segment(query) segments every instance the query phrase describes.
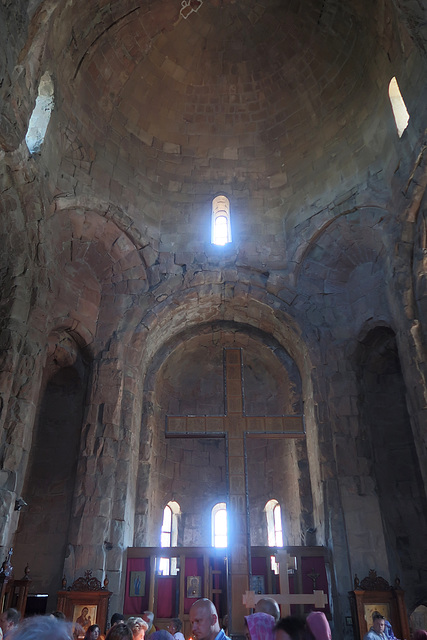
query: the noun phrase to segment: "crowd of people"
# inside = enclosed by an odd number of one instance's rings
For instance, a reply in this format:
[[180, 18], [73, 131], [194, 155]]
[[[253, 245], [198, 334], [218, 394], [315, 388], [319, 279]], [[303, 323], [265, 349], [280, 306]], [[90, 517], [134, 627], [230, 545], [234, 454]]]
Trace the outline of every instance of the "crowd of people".
[[[8, 609], [0, 615], [0, 640], [75, 640], [84, 636], [84, 640], [185, 640], [182, 630], [182, 621], [177, 618], [172, 619], [165, 629], [156, 629], [154, 625], [154, 614], [147, 610], [139, 616], [127, 618], [122, 614], [116, 613], [111, 617], [110, 628], [104, 639], [99, 625], [83, 619], [87, 612], [83, 609], [78, 620], [73, 623], [66, 620], [63, 612], [55, 612], [49, 615], [31, 617], [20, 621], [20, 614], [14, 609]], [[332, 640], [331, 630], [325, 614], [319, 611], [312, 611], [305, 619], [295, 616], [280, 617], [280, 610], [275, 600], [271, 598], [262, 598], [256, 605], [255, 612], [244, 617], [246, 640]], [[189, 615], [191, 630], [191, 640], [229, 640], [226, 615], [221, 626], [216, 608], [210, 600], [202, 597], [192, 605]], [[372, 625], [363, 640], [396, 640], [390, 624], [379, 612], [374, 612]], [[427, 640], [427, 631], [418, 630], [413, 633], [413, 640]]]

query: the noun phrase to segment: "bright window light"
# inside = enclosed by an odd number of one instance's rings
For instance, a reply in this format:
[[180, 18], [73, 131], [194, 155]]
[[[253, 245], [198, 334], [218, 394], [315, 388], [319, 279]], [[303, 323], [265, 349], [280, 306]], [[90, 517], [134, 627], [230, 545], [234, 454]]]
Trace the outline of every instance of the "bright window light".
[[214, 198], [212, 202], [212, 243], [221, 246], [231, 242], [230, 204], [228, 199], [225, 195], [221, 195]]
[[[171, 508], [167, 505], [164, 509], [163, 517], [163, 521], [161, 531], [161, 547], [171, 547], [172, 521], [172, 512]], [[170, 562], [169, 558], [160, 558], [159, 565], [159, 572], [163, 575], [169, 575], [170, 571]]]
[[276, 504], [273, 510], [274, 530], [275, 546], [279, 547], [283, 547], [283, 535], [282, 531], [281, 510], [280, 505]]
[[25, 139], [30, 153], [36, 153], [40, 152], [45, 136], [54, 104], [54, 91], [53, 82], [47, 71], [41, 78], [39, 86], [38, 95], [34, 109], [29, 122], [29, 127]]
[[399, 138], [401, 137], [405, 129], [407, 128], [410, 117], [400, 91], [396, 78], [394, 76], [389, 83], [389, 96]]
[[161, 532], [161, 547], [171, 547], [172, 519], [172, 512], [171, 508], [167, 505], [164, 509], [163, 522]]
[[169, 558], [160, 558], [159, 562], [158, 571], [161, 575], [165, 575], [165, 576], [169, 575], [170, 571], [170, 562]]
[[[168, 547], [168, 548], [177, 546], [178, 534], [178, 519], [181, 513], [179, 504], [175, 501], [171, 501], [164, 507], [162, 525], [160, 535], [160, 543], [161, 547]], [[177, 560], [176, 556], [171, 558], [159, 558], [158, 571], [163, 575], [177, 575]]]
[[216, 217], [215, 222], [215, 234], [214, 232], [215, 240], [215, 244], [219, 245], [223, 245], [227, 243], [228, 234], [228, 230], [227, 219], [226, 217], [221, 215], [221, 216]]
[[275, 575], [279, 575], [279, 564], [277, 563], [274, 555], [273, 554], [270, 558], [271, 564], [271, 569]]
[[223, 548], [227, 547], [228, 543], [227, 536], [227, 520], [226, 503], [219, 503], [213, 507], [212, 512], [212, 543], [214, 547], [219, 548]]
[[277, 500], [271, 499], [265, 504], [265, 509], [267, 524], [267, 528], [268, 546], [273, 547], [283, 547], [283, 534], [281, 512], [280, 506]]

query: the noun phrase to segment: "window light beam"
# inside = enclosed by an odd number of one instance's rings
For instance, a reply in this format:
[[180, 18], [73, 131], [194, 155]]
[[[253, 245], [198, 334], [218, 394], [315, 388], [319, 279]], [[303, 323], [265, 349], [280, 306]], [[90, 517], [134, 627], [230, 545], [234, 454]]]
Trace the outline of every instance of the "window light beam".
[[393, 77], [389, 84], [389, 97], [398, 134], [399, 137], [401, 137], [409, 122], [410, 117], [403, 99], [395, 76]]
[[212, 235], [211, 239], [213, 244], [220, 246], [222, 246], [231, 242], [230, 204], [229, 199], [224, 195], [219, 195], [214, 198], [212, 202], [212, 229], [211, 231]]

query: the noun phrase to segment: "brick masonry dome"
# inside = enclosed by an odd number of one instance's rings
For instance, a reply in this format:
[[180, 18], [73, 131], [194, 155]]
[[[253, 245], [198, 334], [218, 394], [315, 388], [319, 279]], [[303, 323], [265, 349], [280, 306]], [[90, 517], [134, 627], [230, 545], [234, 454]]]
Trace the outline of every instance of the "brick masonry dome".
[[387, 92], [391, 70], [389, 57], [399, 54], [392, 49], [397, 27], [394, 20], [365, 0], [351, 1], [270, 2], [202, 0], [192, 1], [184, 12], [183, 4], [174, 0], [161, 0], [137, 5], [133, 2], [87, 3], [63, 6], [60, 38], [56, 32], [52, 47], [57, 50], [58, 68], [56, 76], [67, 126], [75, 130], [89, 157], [96, 156], [108, 137], [107, 154], [116, 154], [99, 166], [104, 178], [119, 155], [120, 173], [135, 173], [133, 187], [150, 197], [154, 195], [174, 202], [192, 201], [196, 195], [232, 186], [261, 194], [272, 201], [279, 196], [289, 202], [289, 208], [301, 207], [301, 187], [314, 201], [327, 183], [344, 186], [350, 175], [372, 169], [387, 143], [390, 115]]

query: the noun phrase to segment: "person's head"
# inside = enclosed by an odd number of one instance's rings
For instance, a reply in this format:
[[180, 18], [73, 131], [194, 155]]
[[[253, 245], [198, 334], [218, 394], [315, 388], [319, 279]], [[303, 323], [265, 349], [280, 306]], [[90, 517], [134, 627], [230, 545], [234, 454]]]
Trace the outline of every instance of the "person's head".
[[123, 623], [125, 622], [125, 618], [123, 614], [119, 613], [114, 613], [111, 618], [110, 624], [112, 628], [114, 626], [117, 624]]
[[148, 611], [144, 611], [141, 617], [142, 617], [145, 622], [147, 623], [148, 627], [147, 631], [150, 631], [153, 625], [154, 619], [154, 613], [150, 611], [146, 610]]
[[155, 631], [150, 637], [150, 640], [174, 640], [173, 637], [170, 632], [164, 629], [163, 629]]
[[427, 631], [425, 630], [418, 629], [413, 632], [413, 640], [427, 640]]
[[274, 636], [275, 640], [304, 640], [305, 622], [302, 618], [295, 616], [287, 616], [287, 617], [279, 619], [274, 629]]
[[385, 628], [385, 617], [378, 613], [373, 615], [373, 628], [376, 633], [383, 633]]
[[307, 627], [312, 636], [316, 640], [331, 640], [331, 632], [329, 624], [324, 612], [318, 611], [313, 611], [308, 614], [306, 621]]
[[93, 624], [88, 627], [88, 628], [85, 635], [85, 640], [98, 640], [98, 638], [100, 634], [100, 628], [97, 624]]
[[17, 610], [13, 608], [9, 608], [2, 612], [0, 616], [0, 627], [4, 635], [8, 634], [18, 623], [20, 619], [20, 614]]
[[127, 624], [118, 622], [108, 631], [107, 635], [105, 640], [133, 640], [133, 635], [131, 630]]
[[168, 630], [170, 634], [174, 635], [176, 633], [181, 631], [182, 629], [182, 621], [178, 618], [173, 618], [167, 626], [167, 630]]
[[247, 640], [273, 640], [273, 629], [275, 625], [275, 620], [272, 615], [262, 612], [257, 612], [247, 616], [245, 616], [246, 630], [246, 636]]
[[189, 616], [191, 627], [193, 637], [197, 640], [214, 640], [220, 630], [217, 612], [213, 603], [209, 599], [203, 598], [196, 601], [191, 607]]
[[66, 619], [64, 612], [60, 611], [55, 611], [50, 614], [50, 615], [55, 618], [59, 620], [65, 621]]
[[72, 640], [73, 636], [72, 624], [61, 620], [49, 615], [43, 616], [35, 616], [24, 619], [20, 624], [12, 629], [8, 637], [12, 640], [40, 640], [40, 638], [52, 640]]
[[126, 624], [132, 632], [133, 640], [143, 640], [145, 633], [148, 629], [148, 624], [143, 618], [139, 617], [132, 617], [127, 620]]
[[255, 613], [262, 612], [266, 613], [274, 617], [276, 623], [280, 618], [280, 611], [279, 606], [276, 601], [272, 598], [267, 597], [259, 600], [258, 601], [255, 606]]

